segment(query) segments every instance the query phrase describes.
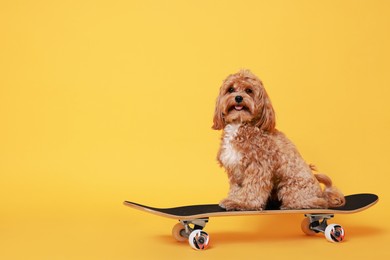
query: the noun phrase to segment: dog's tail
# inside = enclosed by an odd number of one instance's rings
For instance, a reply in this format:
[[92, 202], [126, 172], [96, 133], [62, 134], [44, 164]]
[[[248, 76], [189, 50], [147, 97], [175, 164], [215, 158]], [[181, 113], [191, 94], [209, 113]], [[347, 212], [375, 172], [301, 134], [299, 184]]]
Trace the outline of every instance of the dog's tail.
[[318, 173], [314, 174], [317, 180], [321, 183], [325, 185], [325, 187], [323, 193], [325, 198], [328, 202], [328, 206], [331, 207], [339, 207], [344, 206], [346, 202], [344, 196], [341, 191], [337, 189], [338, 188], [332, 186], [332, 182], [330, 178], [327, 175]]

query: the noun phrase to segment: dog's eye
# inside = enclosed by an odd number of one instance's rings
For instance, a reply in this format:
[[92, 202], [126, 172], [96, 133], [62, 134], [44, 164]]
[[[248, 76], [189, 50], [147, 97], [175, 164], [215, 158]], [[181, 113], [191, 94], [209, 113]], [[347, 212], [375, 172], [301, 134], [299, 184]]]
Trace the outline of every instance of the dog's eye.
[[229, 93], [232, 93], [236, 90], [232, 87], [230, 87], [228, 90]]
[[252, 89], [249, 89], [249, 88], [244, 91], [248, 94], [249, 94], [253, 93]]

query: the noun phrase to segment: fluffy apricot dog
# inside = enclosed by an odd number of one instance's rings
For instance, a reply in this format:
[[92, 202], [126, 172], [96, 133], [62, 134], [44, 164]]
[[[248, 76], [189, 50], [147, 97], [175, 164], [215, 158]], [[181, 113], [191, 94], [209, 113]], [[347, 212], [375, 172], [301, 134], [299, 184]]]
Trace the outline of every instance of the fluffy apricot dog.
[[[215, 109], [213, 129], [223, 130], [221, 144], [217, 158], [221, 166], [225, 168], [229, 179], [230, 189], [227, 197], [220, 202], [220, 206], [228, 210], [264, 210], [269, 200], [277, 200], [281, 209], [300, 209], [338, 207], [345, 204], [344, 196], [340, 191], [333, 187], [330, 178], [323, 174], [313, 174], [314, 167], [305, 162], [292, 142], [281, 132], [275, 128], [275, 114], [271, 102], [261, 81], [248, 70], [242, 70], [235, 74], [228, 76], [221, 86]], [[323, 190], [320, 182], [325, 185]]]

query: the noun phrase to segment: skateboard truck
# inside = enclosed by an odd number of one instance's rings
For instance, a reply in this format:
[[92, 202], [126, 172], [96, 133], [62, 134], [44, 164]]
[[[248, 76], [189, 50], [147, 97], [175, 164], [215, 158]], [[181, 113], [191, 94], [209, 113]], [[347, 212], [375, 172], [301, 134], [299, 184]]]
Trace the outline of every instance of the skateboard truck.
[[306, 216], [309, 220], [310, 226], [309, 224], [310, 229], [316, 232], [317, 233], [321, 232], [324, 233], [326, 228], [328, 225], [327, 220], [332, 218], [335, 216], [332, 214], [305, 214], [305, 218]]
[[175, 239], [179, 241], [184, 241], [188, 240], [191, 247], [197, 250], [203, 250], [207, 248], [209, 241], [209, 236], [203, 229], [208, 222], [209, 218], [208, 217], [204, 218], [185, 220], [181, 220], [174, 226], [172, 230], [172, 234]]
[[[206, 225], [206, 223], [208, 223], [209, 218], [200, 218], [202, 219], [186, 220], [179, 220], [182, 225], [184, 226], [184, 230], [181, 230], [180, 235], [187, 238], [189, 237], [192, 231], [197, 230], [203, 230], [203, 229]], [[193, 227], [189, 226], [192, 225], [193, 225]]]
[[305, 214], [305, 218], [302, 223], [301, 227], [303, 232], [308, 235], [313, 235], [317, 233], [323, 233], [328, 241], [333, 242], [340, 242], [344, 240], [345, 232], [341, 225], [335, 224], [328, 224], [327, 221], [335, 216], [332, 214]]

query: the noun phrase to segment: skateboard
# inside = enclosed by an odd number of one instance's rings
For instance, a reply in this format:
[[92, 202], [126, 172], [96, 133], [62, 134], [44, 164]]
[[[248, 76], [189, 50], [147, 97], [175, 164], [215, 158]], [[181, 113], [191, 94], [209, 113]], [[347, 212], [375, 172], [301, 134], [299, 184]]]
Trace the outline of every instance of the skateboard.
[[301, 224], [301, 228], [304, 233], [308, 235], [314, 235], [318, 233], [323, 233], [328, 241], [333, 242], [342, 242], [345, 236], [345, 232], [342, 226], [337, 224], [329, 224], [326, 222], [337, 214], [350, 214], [359, 212], [371, 207], [378, 202], [378, 196], [374, 194], [354, 194], [345, 196], [346, 203], [343, 207], [324, 209], [299, 209], [283, 210], [279, 209], [280, 203], [270, 202], [263, 211], [228, 211], [222, 208], [217, 204], [194, 205], [168, 208], [157, 208], [143, 205], [128, 201], [123, 202], [125, 205], [138, 210], [164, 217], [179, 220], [172, 230], [172, 234], [175, 239], [179, 241], [188, 241], [192, 248], [199, 250], [207, 248], [211, 237], [203, 230], [208, 222], [210, 217], [229, 216], [260, 215], [295, 214], [303, 214], [305, 217]]

